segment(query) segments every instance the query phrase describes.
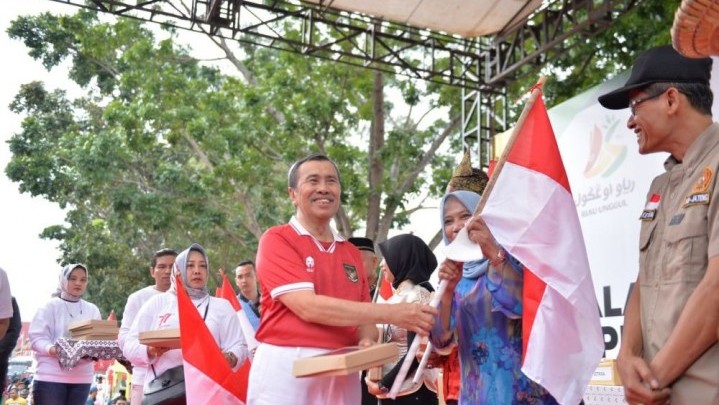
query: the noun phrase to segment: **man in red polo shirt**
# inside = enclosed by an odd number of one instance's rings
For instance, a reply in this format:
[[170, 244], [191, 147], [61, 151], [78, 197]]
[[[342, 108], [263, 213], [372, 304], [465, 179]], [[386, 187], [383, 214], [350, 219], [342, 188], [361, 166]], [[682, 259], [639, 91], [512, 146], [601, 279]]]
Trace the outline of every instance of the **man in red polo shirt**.
[[346, 346], [358, 345], [367, 346], [377, 343], [377, 323], [391, 323], [426, 336], [434, 321], [435, 309], [425, 305], [407, 303], [390, 305], [373, 304], [370, 300], [366, 276], [359, 250], [344, 239], [329, 224], [339, 209], [341, 188], [339, 172], [335, 164], [324, 155], [314, 154], [301, 159], [291, 167], [288, 178], [289, 194], [297, 210], [290, 223], [269, 229], [260, 240], [257, 256], [257, 271], [261, 287], [262, 318], [256, 337], [260, 344], [256, 352], [251, 371], [247, 405], [316, 404], [356, 405], [361, 401], [359, 373], [344, 376], [294, 378], [291, 366], [296, 359], [325, 353], [330, 350]]

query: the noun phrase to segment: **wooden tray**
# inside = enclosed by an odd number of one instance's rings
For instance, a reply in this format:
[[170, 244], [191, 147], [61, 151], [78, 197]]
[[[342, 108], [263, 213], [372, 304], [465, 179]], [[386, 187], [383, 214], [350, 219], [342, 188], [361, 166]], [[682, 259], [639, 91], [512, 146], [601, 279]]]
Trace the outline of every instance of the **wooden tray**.
[[617, 386], [622, 384], [617, 368], [616, 359], [602, 359], [592, 376], [590, 383], [590, 385], [596, 385]]
[[178, 349], [181, 347], [180, 336], [180, 330], [176, 328], [174, 329], [165, 329], [152, 331], [140, 332], [139, 337], [140, 343], [145, 345], [150, 346], [174, 349]]
[[396, 343], [385, 343], [362, 348], [354, 346], [334, 350], [322, 355], [298, 359], [293, 363], [293, 376], [298, 377], [345, 375], [383, 365], [384, 364], [397, 361], [399, 356], [399, 350]]
[[89, 330], [118, 330], [117, 320], [104, 320], [86, 319], [83, 320], [72, 322], [68, 325], [68, 330], [72, 332], [76, 331]]
[[73, 339], [78, 340], [103, 340], [112, 341], [117, 340], [118, 335], [116, 334], [97, 334], [94, 333], [90, 334], [85, 334], [76, 336], [72, 336]]

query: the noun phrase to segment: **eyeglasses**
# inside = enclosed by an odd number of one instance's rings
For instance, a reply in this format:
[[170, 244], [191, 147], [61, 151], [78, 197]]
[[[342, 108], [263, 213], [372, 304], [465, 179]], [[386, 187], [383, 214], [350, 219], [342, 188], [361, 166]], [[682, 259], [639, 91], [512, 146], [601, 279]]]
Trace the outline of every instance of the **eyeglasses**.
[[636, 116], [636, 109], [638, 105], [647, 101], [657, 98], [666, 92], [669, 89], [665, 89], [659, 93], [642, 98], [640, 98], [630, 101], [629, 105], [631, 116], [634, 117]]

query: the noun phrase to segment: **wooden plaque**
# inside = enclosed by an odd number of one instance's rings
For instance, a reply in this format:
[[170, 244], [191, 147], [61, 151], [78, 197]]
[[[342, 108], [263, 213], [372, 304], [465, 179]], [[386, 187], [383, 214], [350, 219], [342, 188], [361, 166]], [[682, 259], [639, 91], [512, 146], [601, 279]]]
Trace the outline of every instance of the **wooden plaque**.
[[314, 356], [295, 360], [293, 367], [293, 376], [298, 377], [345, 375], [379, 366], [391, 362], [396, 362], [399, 356], [399, 350], [396, 343], [385, 343], [362, 348], [355, 346], [347, 347], [331, 351], [323, 355]]
[[140, 332], [139, 337], [140, 343], [145, 345], [150, 346], [174, 349], [178, 349], [181, 347], [180, 336], [180, 331], [177, 327], [173, 329], [166, 329], [142, 332]]

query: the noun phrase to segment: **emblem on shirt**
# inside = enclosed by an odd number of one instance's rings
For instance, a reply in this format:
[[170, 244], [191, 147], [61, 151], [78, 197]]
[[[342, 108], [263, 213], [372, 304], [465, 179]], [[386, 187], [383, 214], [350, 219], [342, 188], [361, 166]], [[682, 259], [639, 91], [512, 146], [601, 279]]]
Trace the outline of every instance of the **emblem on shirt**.
[[669, 225], [672, 226], [677, 225], [681, 223], [685, 216], [684, 212], [683, 213], [677, 214], [670, 219]]
[[713, 175], [713, 170], [709, 167], [705, 167], [702, 172], [701, 176], [693, 186], [689, 195], [686, 196], [683, 207], [687, 207], [695, 205], [708, 205], [710, 201], [710, 195], [709, 190]]
[[657, 209], [658, 209], [661, 197], [659, 194], [652, 194], [643, 211], [640, 216], [640, 220], [645, 221], [650, 221], [654, 219], [656, 215]]
[[306, 270], [308, 273], [312, 273], [314, 272], [315, 262], [313, 257], [311, 256], [309, 256], [305, 258]]
[[348, 279], [354, 283], [357, 283], [359, 279], [357, 270], [355, 266], [350, 264], [343, 264], [343, 266], [346, 276], [347, 274]]

